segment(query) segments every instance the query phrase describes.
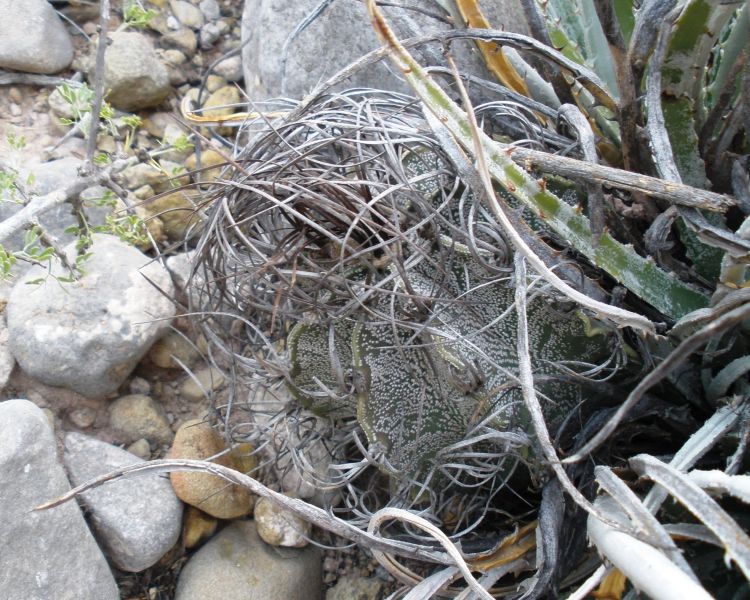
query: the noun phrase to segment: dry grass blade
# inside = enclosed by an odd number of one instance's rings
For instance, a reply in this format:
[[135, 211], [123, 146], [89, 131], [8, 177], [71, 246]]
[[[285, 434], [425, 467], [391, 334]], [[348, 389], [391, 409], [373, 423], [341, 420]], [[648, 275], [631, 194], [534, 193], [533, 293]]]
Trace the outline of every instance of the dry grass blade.
[[[655, 600], [683, 600], [687, 598], [698, 600], [709, 600], [711, 597], [701, 585], [687, 575], [660, 550], [625, 533], [612, 528], [590, 515], [588, 522], [588, 533], [590, 538], [604, 556], [610, 561], [631, 581], [635, 587]], [[628, 519], [612, 498], [602, 497], [595, 500], [595, 505], [609, 520], [625, 524]]]
[[698, 583], [697, 577], [670, 536], [658, 520], [647, 509], [631, 489], [607, 467], [599, 466], [595, 468], [595, 475], [598, 483], [622, 509], [628, 516], [638, 532], [645, 536], [645, 541], [662, 549], [666, 554], [684, 573]]
[[[445, 534], [436, 527], [424, 519], [408, 511], [394, 508], [386, 508], [374, 514], [368, 527], [368, 533], [375, 535], [384, 521], [397, 519], [418, 527], [429, 534], [443, 546], [453, 562], [459, 570], [469, 586], [479, 597], [488, 600], [493, 600], [492, 596], [484, 589], [474, 577], [457, 547], [451, 542]], [[380, 551], [374, 550], [373, 554], [378, 557]]]
[[730, 475], [718, 470], [707, 471], [697, 470], [692, 470], [687, 474], [690, 480], [704, 490], [713, 495], [723, 495], [728, 494], [750, 505], [750, 475]]
[[683, 473], [649, 455], [639, 455], [629, 460], [632, 468], [638, 473], [646, 476], [662, 486], [715, 534], [721, 540], [728, 555], [738, 566], [746, 578], [750, 581], [750, 538], [728, 514], [712, 499]]

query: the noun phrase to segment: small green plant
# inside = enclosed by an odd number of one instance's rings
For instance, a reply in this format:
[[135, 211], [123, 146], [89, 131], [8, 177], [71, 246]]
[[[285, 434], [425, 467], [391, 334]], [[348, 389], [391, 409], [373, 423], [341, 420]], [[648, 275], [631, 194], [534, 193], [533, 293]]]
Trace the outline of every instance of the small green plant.
[[[86, 137], [90, 129], [90, 122], [94, 91], [85, 83], [74, 87], [66, 82], [56, 88], [61, 97], [69, 105], [73, 118], [61, 117], [60, 121], [66, 125], [80, 127]], [[115, 109], [107, 102], [103, 100], [99, 116], [105, 131], [114, 137], [119, 137], [118, 124]], [[142, 119], [136, 115], [126, 115], [119, 119], [120, 126], [125, 126], [126, 130], [124, 144], [126, 148], [131, 147], [136, 130], [142, 123]], [[100, 157], [100, 161], [105, 160]]]
[[25, 136], [17, 134], [14, 130], [9, 130], [5, 135], [10, 151], [7, 157], [8, 163], [4, 165], [4, 168], [0, 168], [0, 201], [5, 201], [17, 203], [23, 203], [26, 201], [25, 190], [33, 186], [35, 179], [34, 173], [29, 173], [24, 183], [19, 180], [18, 158], [16, 154], [26, 147], [27, 141]]
[[105, 217], [105, 224], [93, 229], [99, 233], [108, 233], [117, 236], [121, 241], [135, 246], [139, 246], [148, 243], [149, 239], [147, 233], [147, 228], [145, 222], [138, 216], [129, 214], [118, 216], [111, 214]]
[[122, 118], [122, 123], [127, 127], [126, 138], [125, 136], [124, 147], [129, 149], [132, 144], [137, 128], [141, 126], [143, 122], [139, 116], [135, 115], [128, 115]]
[[129, 27], [136, 29], [143, 29], [147, 27], [152, 19], [159, 14], [155, 9], [145, 9], [139, 1], [135, 0], [131, 0], [123, 7], [123, 22], [121, 29]]
[[26, 137], [22, 135], [19, 135], [13, 131], [9, 131], [6, 135], [6, 138], [10, 147], [14, 150], [18, 151], [24, 149], [27, 143]]

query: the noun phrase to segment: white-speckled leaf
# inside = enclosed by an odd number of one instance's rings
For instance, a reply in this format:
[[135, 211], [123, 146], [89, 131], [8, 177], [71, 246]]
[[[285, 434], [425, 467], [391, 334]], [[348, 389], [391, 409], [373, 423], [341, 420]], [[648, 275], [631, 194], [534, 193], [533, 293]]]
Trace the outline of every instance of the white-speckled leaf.
[[287, 339], [292, 367], [290, 374], [291, 382], [290, 389], [305, 407], [319, 413], [335, 410], [339, 416], [352, 415], [356, 412], [356, 400], [350, 392], [352, 361], [351, 343], [353, 324], [345, 320], [340, 320], [330, 325], [301, 322], [294, 326]]

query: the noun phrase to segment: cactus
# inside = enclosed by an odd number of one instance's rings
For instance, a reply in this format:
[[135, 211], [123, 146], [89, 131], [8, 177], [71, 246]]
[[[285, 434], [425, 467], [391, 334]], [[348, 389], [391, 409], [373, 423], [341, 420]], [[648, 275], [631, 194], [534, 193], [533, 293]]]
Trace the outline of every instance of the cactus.
[[[497, 430], [522, 430], [529, 425], [514, 377], [518, 367], [515, 355], [516, 320], [513, 308], [514, 291], [508, 282], [460, 250], [441, 252], [409, 274], [409, 285], [397, 275], [393, 280], [395, 299], [387, 295], [379, 301], [378, 311], [391, 316], [393, 321], [361, 318], [355, 325], [346, 320], [328, 324], [298, 323], [287, 336], [291, 363], [291, 390], [314, 412], [341, 417], [356, 412], [357, 418], [370, 443], [383, 452], [388, 466], [400, 476], [413, 476], [428, 467], [441, 450], [464, 439], [471, 425], [488, 417]], [[546, 398], [547, 418], [554, 425], [582, 401], [579, 386], [569, 382], [558, 364], [595, 364], [607, 357], [612, 328], [591, 328], [586, 318], [576, 312], [555, 311], [545, 294], [536, 297], [529, 308], [531, 346], [540, 379], [539, 390]], [[344, 381], [352, 381], [354, 390], [348, 392]], [[419, 305], [431, 307], [420, 316]], [[438, 265], [451, 265], [447, 272], [434, 266]]]

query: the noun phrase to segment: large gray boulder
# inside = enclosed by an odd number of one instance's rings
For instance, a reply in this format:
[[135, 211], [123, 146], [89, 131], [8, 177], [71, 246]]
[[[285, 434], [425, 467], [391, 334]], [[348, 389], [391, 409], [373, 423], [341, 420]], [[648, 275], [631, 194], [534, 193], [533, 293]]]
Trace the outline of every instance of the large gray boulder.
[[[116, 566], [124, 571], [139, 572], [151, 567], [174, 546], [180, 536], [183, 505], [175, 494], [168, 478], [155, 474], [146, 474], [111, 482], [82, 494], [81, 498], [88, 511], [98, 541]], [[79, 433], [68, 433], [65, 438], [64, 462], [73, 485], [78, 485], [121, 467], [144, 462], [141, 458], [112, 445]]]
[[36, 506], [55, 499], [69, 490], [70, 486], [57, 457], [55, 441], [51, 427], [43, 411], [27, 400], [11, 400], [0, 403], [0, 596], [5, 600], [118, 600], [120, 596], [116, 584], [105, 559], [90, 532], [75, 500], [49, 510], [33, 511]]
[[69, 66], [73, 58], [73, 46], [68, 32], [50, 4], [45, 0], [0, 0], [0, 67], [33, 73], [52, 74], [63, 70]]
[[[91, 258], [85, 262], [85, 274], [76, 281], [69, 283], [58, 282], [54, 277], [68, 274], [58, 262], [53, 263], [50, 276], [44, 266], [34, 266], [21, 277], [13, 288], [6, 306], [10, 348], [20, 367], [29, 375], [48, 385], [67, 388], [89, 397], [104, 397], [116, 391], [157, 338], [164, 332], [168, 321], [175, 314], [175, 307], [169, 299], [174, 292], [169, 272], [157, 262], [153, 262], [138, 250], [113, 236], [94, 234]], [[76, 250], [73, 244], [66, 247], [67, 256], [73, 258]], [[41, 283], [28, 283], [41, 278]]]
[[224, 529], [191, 557], [180, 574], [174, 600], [320, 600], [322, 592], [322, 561], [320, 549], [311, 545], [303, 549], [271, 547], [260, 539], [254, 521], [235, 521]]
[[[319, 0], [246, 0], [242, 17], [243, 65], [246, 90], [251, 101], [284, 96], [301, 99], [318, 84], [368, 52], [380, 47], [364, 3], [358, 0], [334, 0], [292, 40], [291, 33], [322, 4]], [[435, 17], [442, 11], [437, 3], [431, 0], [420, 0], [408, 3], [426, 12], [392, 7], [382, 8], [398, 36], [404, 38], [451, 28], [446, 21]], [[394, 73], [387, 59], [364, 69], [337, 88], [368, 87], [410, 93], [410, 88]], [[528, 28], [519, 0], [485, 0], [480, 3], [488, 21], [496, 28], [527, 34]], [[472, 44], [459, 42], [453, 45], [463, 71], [489, 78]], [[413, 51], [423, 64], [435, 65], [444, 63], [441, 46], [432, 44]]]

